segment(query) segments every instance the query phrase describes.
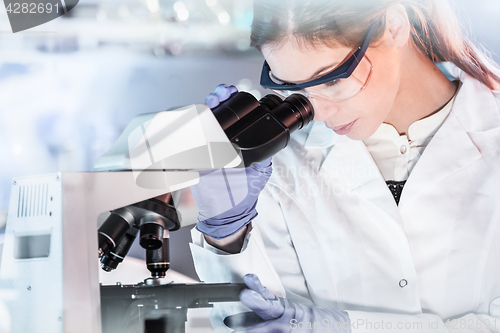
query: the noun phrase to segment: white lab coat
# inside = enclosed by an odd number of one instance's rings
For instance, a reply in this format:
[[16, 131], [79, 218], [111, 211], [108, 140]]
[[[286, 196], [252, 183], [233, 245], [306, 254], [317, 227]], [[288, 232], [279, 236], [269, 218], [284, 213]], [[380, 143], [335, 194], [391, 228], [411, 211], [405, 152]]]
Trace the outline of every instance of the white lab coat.
[[287, 148], [273, 158], [273, 174], [259, 200], [258, 207], [259, 216], [252, 222], [253, 228], [247, 235], [248, 241], [241, 253], [231, 255], [217, 254], [207, 248], [200, 233], [193, 229], [191, 248], [198, 276], [206, 282], [240, 282], [244, 273], [255, 273], [274, 294], [307, 304], [348, 311], [354, 331], [401, 332], [489, 332], [487, 324], [494, 333], [500, 331], [500, 96], [454, 67], [455, 74], [463, 83], [451, 113], [428, 146], [413, 170], [405, 186], [398, 207], [364, 142], [337, 135], [321, 123], [314, 122], [309, 128], [297, 132]]

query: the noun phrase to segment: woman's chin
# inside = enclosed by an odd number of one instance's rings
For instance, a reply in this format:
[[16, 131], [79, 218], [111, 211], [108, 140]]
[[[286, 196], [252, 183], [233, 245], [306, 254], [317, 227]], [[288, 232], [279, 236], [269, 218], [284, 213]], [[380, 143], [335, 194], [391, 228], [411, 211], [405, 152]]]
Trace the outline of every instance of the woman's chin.
[[346, 135], [345, 136], [352, 140], [363, 140], [367, 138], [368, 136], [360, 134], [358, 131], [355, 131]]

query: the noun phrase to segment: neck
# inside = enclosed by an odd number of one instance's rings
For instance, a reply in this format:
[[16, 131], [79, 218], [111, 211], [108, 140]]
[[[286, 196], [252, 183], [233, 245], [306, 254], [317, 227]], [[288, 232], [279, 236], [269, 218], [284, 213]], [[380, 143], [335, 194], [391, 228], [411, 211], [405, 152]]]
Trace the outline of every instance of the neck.
[[387, 117], [384, 122], [393, 125], [401, 135], [408, 133], [409, 126], [416, 121], [424, 118], [438, 111], [449, 102], [454, 95], [456, 91], [457, 86], [446, 77], [428, 57], [419, 52], [413, 50], [408, 47], [404, 52], [403, 61], [401, 65], [401, 69], [399, 89], [394, 103]]

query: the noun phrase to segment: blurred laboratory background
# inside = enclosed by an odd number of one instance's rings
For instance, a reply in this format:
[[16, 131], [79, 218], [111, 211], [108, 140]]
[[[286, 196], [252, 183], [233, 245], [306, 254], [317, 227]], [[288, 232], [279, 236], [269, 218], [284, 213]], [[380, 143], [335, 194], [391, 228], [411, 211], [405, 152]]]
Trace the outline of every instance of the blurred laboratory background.
[[[91, 171], [95, 160], [108, 149], [131, 119], [137, 114], [164, 110], [170, 107], [203, 102], [205, 97], [219, 83], [235, 84], [240, 90], [248, 91], [258, 97], [266, 93], [258, 86], [263, 57], [249, 46], [249, 35], [252, 16], [252, 0], [81, 0], [71, 12], [48, 23], [20, 33], [12, 34], [4, 6], [0, 6], [0, 241], [5, 227], [12, 177], [63, 171]], [[500, 38], [499, 34], [500, 0], [453, 0], [465, 26], [479, 42], [492, 52], [492, 57], [500, 63]], [[187, 190], [180, 202], [192, 211], [183, 217], [183, 228], [171, 235], [172, 268], [196, 279], [188, 246], [190, 224], [195, 222], [196, 208]], [[130, 254], [140, 258], [145, 255], [138, 246]]]

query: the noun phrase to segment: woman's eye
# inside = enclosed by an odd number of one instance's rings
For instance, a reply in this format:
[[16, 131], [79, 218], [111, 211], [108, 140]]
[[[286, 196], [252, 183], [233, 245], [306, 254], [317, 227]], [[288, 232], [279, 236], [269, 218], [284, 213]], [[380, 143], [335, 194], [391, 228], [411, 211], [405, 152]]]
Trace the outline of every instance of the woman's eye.
[[325, 83], [326, 86], [330, 86], [329, 87], [334, 85], [340, 82], [340, 79], [335, 79], [335, 80]]

